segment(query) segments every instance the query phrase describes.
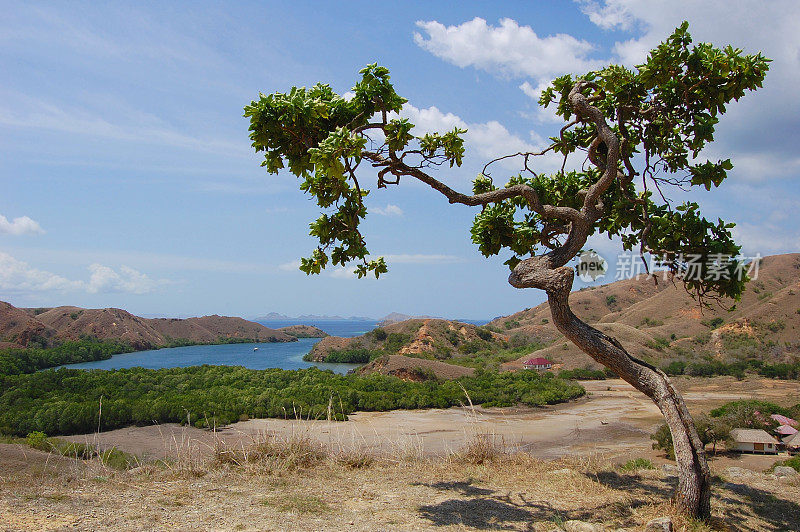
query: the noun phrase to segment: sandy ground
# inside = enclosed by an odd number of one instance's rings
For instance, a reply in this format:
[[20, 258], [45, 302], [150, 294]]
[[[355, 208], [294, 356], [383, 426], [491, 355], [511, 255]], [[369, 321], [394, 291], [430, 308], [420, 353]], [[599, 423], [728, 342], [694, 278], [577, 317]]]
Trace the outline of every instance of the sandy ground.
[[[581, 382], [587, 390], [587, 397], [569, 403], [543, 408], [462, 408], [354, 413], [347, 422], [263, 419], [240, 422], [213, 432], [171, 424], [145, 427], [133, 427], [95, 434], [72, 436], [71, 440], [99, 444], [104, 447], [116, 447], [144, 458], [172, 457], [188, 448], [211, 452], [219, 440], [229, 447], [241, 447], [266, 434], [284, 436], [301, 433], [316, 439], [332, 448], [369, 450], [373, 454], [419, 454], [427, 456], [443, 456], [457, 450], [475, 434], [487, 434], [509, 447], [516, 447], [542, 459], [554, 459], [565, 456], [601, 453], [605, 455], [634, 456], [653, 455], [649, 436], [662, 421], [657, 406], [622, 380]], [[800, 383], [763, 379], [736, 380], [732, 378], [721, 377], [712, 379], [676, 379], [692, 413], [700, 413], [735, 399], [750, 398], [766, 399], [785, 405], [800, 403]], [[752, 457], [756, 467], [775, 460], [770, 457]]]

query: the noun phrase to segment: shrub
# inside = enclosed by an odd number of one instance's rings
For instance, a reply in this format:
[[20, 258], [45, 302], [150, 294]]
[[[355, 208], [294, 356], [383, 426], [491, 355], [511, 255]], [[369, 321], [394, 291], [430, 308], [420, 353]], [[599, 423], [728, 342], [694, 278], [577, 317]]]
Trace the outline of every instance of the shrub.
[[476, 327], [476, 333], [478, 337], [485, 341], [491, 341], [493, 338], [492, 332], [487, 329], [482, 327], [478, 327], [477, 329]]
[[672, 437], [669, 428], [666, 424], [662, 424], [650, 437], [655, 442], [651, 445], [653, 449], [659, 449], [664, 450], [668, 458], [674, 460], [675, 458]]
[[610, 307], [616, 304], [617, 300], [616, 296], [614, 295], [610, 295], [606, 296], [606, 305]]
[[655, 469], [654, 465], [649, 459], [643, 458], [636, 458], [628, 461], [624, 464], [620, 466], [621, 471], [630, 472], [644, 469], [649, 470]]
[[668, 375], [672, 376], [679, 375], [683, 375], [685, 371], [686, 367], [686, 363], [682, 361], [673, 361], [663, 368], [663, 371]]
[[386, 340], [388, 335], [386, 331], [382, 328], [377, 328], [372, 331], [373, 335], [377, 341], [381, 341], [381, 342]]
[[573, 380], [606, 380], [606, 373], [602, 370], [597, 370], [589, 368], [577, 368], [570, 370], [563, 370], [558, 373], [558, 377], [562, 379]]
[[460, 336], [458, 331], [447, 329], [444, 334], [445, 337], [451, 345], [456, 346], [460, 343]]

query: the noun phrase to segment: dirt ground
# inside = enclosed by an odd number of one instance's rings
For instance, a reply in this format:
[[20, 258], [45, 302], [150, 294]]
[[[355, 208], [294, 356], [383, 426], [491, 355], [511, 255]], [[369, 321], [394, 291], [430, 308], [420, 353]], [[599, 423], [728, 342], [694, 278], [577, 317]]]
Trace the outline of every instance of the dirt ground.
[[642, 530], [650, 519], [671, 515], [676, 530], [708, 531], [713, 530], [776, 531], [799, 530], [796, 516], [800, 515], [800, 483], [797, 478], [779, 478], [759, 473], [717, 471], [713, 481], [713, 519], [710, 525], [684, 520], [669, 502], [678, 478], [663, 468], [623, 471], [600, 456], [546, 461], [534, 459], [527, 454], [488, 456], [479, 462], [465, 453], [443, 458], [402, 457], [395, 460], [382, 459], [355, 466], [353, 461], [338, 459], [334, 453], [305, 467], [290, 467], [286, 461], [247, 463], [241, 466], [209, 461], [201, 465], [180, 461], [165, 469], [147, 465], [127, 472], [109, 470], [97, 462], [46, 461], [44, 454], [35, 451], [26, 458], [32, 466], [25, 471], [0, 474], [0, 530], [182, 530], [203, 531], [228, 530], [523, 530], [548, 531], [566, 529], [571, 519], [595, 524], [597, 528], [576, 530]]
[[[584, 382], [589, 395], [580, 401], [541, 409], [462, 409], [358, 413], [346, 422], [251, 420], [215, 433], [173, 425], [129, 428], [100, 434], [99, 444], [118, 447], [146, 459], [169, 458], [166, 466], [144, 465], [129, 471], [115, 471], [96, 460], [76, 461], [16, 445], [0, 444], [0, 530], [543, 530], [563, 529], [571, 519], [603, 524], [606, 529], [642, 530], [649, 519], [671, 514], [677, 530], [800, 530], [800, 476], [779, 478], [765, 472], [778, 458], [773, 456], [736, 455], [711, 457], [714, 520], [708, 525], [685, 521], [675, 513], [670, 501], [677, 479], [674, 467], [650, 446], [649, 434], [661, 420], [656, 408], [621, 380]], [[678, 380], [692, 412], [701, 412], [736, 398], [763, 398], [785, 405], [800, 402], [800, 383], [719, 378]], [[288, 441], [299, 440], [323, 450], [314, 460], [298, 461], [295, 456], [253, 460], [226, 460], [220, 448], [243, 453], [264, 437]], [[656, 469], [625, 471], [619, 465], [638, 456], [652, 459]], [[74, 441], [95, 441], [94, 435], [72, 437]]]

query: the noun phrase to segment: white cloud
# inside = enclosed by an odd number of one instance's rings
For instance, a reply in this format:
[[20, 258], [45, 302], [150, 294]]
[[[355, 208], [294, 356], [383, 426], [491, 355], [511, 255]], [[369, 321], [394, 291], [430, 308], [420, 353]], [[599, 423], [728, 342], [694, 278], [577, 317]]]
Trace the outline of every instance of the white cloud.
[[10, 221], [4, 216], [0, 214], [0, 234], [22, 235], [29, 234], [45, 234], [39, 223], [27, 216], [18, 217]]
[[739, 223], [731, 230], [736, 242], [742, 246], [742, 254], [746, 256], [765, 255], [780, 253], [795, 252], [800, 249], [800, 233], [769, 222], [762, 222], [757, 225], [749, 223]]
[[127, 266], [123, 265], [117, 270], [96, 263], [89, 266], [90, 276], [88, 282], [79, 280], [71, 280], [54, 273], [38, 269], [4, 252], [0, 252], [0, 289], [12, 292], [73, 291], [85, 291], [89, 293], [114, 292], [122, 292], [140, 294], [151, 292], [159, 285], [168, 284], [167, 280], [154, 280], [145, 274]]
[[[732, 44], [748, 53], [760, 52], [773, 60], [763, 88], [730, 106], [727, 115], [718, 126], [713, 154], [702, 154], [710, 157], [718, 151], [724, 158], [731, 157], [736, 166], [732, 178], [756, 181], [766, 178], [793, 178], [799, 175], [796, 148], [799, 140], [796, 116], [800, 116], [800, 102], [796, 97], [796, 88], [800, 82], [800, 16], [796, 0], [778, 0], [759, 4], [757, 9], [747, 0], [574, 0], [593, 23], [602, 29], [628, 32], [632, 36], [613, 43], [607, 53], [599, 52], [592, 43], [561, 34], [541, 38], [529, 27], [505, 18], [496, 27], [479, 18], [458, 25], [446, 26], [436, 21], [417, 22], [423, 33], [414, 35], [416, 43], [436, 56], [461, 67], [471, 66], [492, 73], [526, 79], [519, 87], [529, 97], [537, 99], [547, 81], [560, 74], [585, 72], [612, 62], [633, 66], [642, 62], [649, 51], [662, 41], [684, 20], [688, 20], [694, 42], [711, 42], [718, 46]], [[556, 121], [548, 111], [538, 110], [526, 115], [538, 122], [546, 123]], [[593, 59], [599, 55], [608, 55], [601, 60]]]
[[355, 266], [338, 266], [334, 268], [329, 270], [329, 276], [333, 278], [342, 279], [357, 279], [357, 276], [355, 274], [356, 269]]
[[53, 273], [37, 269], [22, 261], [18, 260], [6, 253], [0, 251], [0, 289], [13, 292], [33, 292], [57, 290], [79, 290], [82, 286], [81, 281], [71, 281]]
[[299, 271], [299, 268], [301, 264], [300, 260], [294, 260], [278, 265], [278, 269], [282, 271], [290, 271], [295, 272]]
[[91, 274], [86, 290], [90, 293], [109, 292], [123, 292], [137, 294], [141, 294], [152, 292], [161, 281], [156, 281], [144, 274], [132, 268], [122, 265], [117, 272], [112, 268], [95, 263], [89, 266]]
[[[469, 152], [469, 148], [474, 149], [480, 157], [486, 161], [504, 155], [517, 152], [531, 152], [541, 150], [545, 145], [544, 140], [534, 132], [530, 132], [531, 140], [527, 141], [511, 132], [504, 126], [495, 120], [483, 123], [468, 123], [458, 116], [452, 113], [446, 113], [433, 106], [421, 109], [407, 103], [402, 109], [401, 114], [415, 124], [414, 134], [421, 135], [430, 132], [443, 132], [457, 127], [468, 130], [464, 137]], [[508, 160], [503, 163], [507, 166], [517, 170], [520, 166], [520, 161]], [[553, 167], [552, 161], [546, 168]], [[546, 160], [542, 157], [538, 162]]]
[[398, 206], [391, 204], [387, 204], [385, 208], [377, 207], [370, 207], [368, 212], [383, 216], [393, 216], [400, 217], [404, 215], [404, 211]]
[[625, 1], [613, 0], [607, 0], [602, 6], [599, 2], [592, 0], [576, 0], [581, 6], [581, 11], [588, 16], [593, 23], [602, 28], [607, 30], [612, 29], [618, 29], [625, 30], [630, 29], [635, 19], [627, 8]]
[[604, 63], [588, 56], [596, 49], [593, 44], [566, 34], [558, 34], [540, 38], [530, 26], [521, 26], [510, 18], [500, 19], [500, 26], [490, 26], [484, 19], [476, 17], [472, 20], [456, 26], [446, 26], [436, 21], [418, 21], [416, 25], [427, 34], [427, 38], [418, 32], [413, 36], [416, 44], [437, 56], [462, 68], [470, 66], [494, 73], [515, 76], [527, 76], [539, 80], [564, 72], [583, 71], [595, 68]]

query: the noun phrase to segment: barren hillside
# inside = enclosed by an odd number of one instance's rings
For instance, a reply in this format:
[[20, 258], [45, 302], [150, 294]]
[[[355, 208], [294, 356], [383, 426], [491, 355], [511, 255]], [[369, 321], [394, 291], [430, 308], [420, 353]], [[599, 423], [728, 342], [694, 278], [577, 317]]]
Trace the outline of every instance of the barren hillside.
[[[711, 304], [711, 308], [703, 308], [684, 290], [683, 286], [659, 275], [657, 284], [652, 278], [629, 279], [574, 292], [569, 300], [576, 315], [619, 340], [632, 354], [656, 361], [675, 358], [716, 358], [726, 360], [754, 357], [777, 361], [792, 360], [800, 355], [800, 253], [764, 257], [761, 261], [757, 278], [749, 282], [740, 302], [734, 306], [732, 301]], [[549, 307], [545, 304], [494, 320], [487, 325], [506, 334], [524, 333], [538, 336], [553, 343], [535, 354], [563, 363], [568, 368], [596, 364], [562, 336], [551, 323]], [[524, 357], [506, 367], [521, 367]]]
[[260, 324], [239, 318], [214, 315], [187, 319], [171, 319], [165, 318], [149, 319], [136, 316], [124, 310], [115, 308], [87, 309], [71, 306], [65, 306], [48, 309], [21, 309], [0, 301], [0, 347], [16, 347], [45, 346], [59, 340], [72, 340], [87, 336], [101, 339], [126, 341], [137, 349], [146, 349], [170, 345], [174, 342], [207, 343], [236, 340], [248, 340], [264, 342], [283, 342], [296, 341], [298, 336], [322, 337], [326, 334], [315, 327], [305, 326], [290, 327], [285, 330], [270, 329]]

